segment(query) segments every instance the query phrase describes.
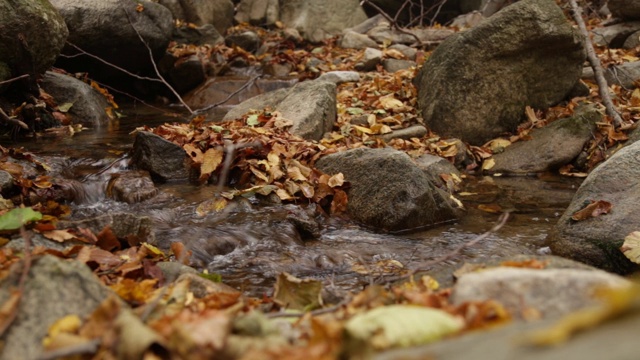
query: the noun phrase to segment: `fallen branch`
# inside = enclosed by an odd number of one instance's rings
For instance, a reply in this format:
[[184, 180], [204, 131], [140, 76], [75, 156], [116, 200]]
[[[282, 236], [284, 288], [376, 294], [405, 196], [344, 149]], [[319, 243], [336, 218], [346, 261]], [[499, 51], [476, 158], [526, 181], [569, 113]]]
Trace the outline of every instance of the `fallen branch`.
[[617, 111], [613, 103], [609, 93], [609, 88], [603, 72], [601, 64], [596, 54], [587, 29], [582, 16], [582, 9], [577, 4], [575, 0], [569, 0], [569, 4], [571, 5], [572, 15], [584, 39], [585, 46], [588, 60], [594, 72], [594, 75], [599, 89], [599, 93], [607, 113], [612, 119], [614, 127], [618, 128], [622, 126], [624, 122], [620, 115]]
[[401, 280], [412, 278], [417, 272], [430, 270], [433, 266], [444, 262], [457, 256], [465, 249], [474, 246], [487, 237], [501, 229], [507, 221], [510, 213], [506, 212], [501, 215], [496, 224], [491, 229], [469, 241], [462, 244], [453, 250], [439, 257], [421, 264], [417, 267], [413, 269], [406, 275], [393, 277], [394, 278], [383, 278], [385, 283], [389, 283]]
[[135, 32], [137, 36], [144, 45], [148, 51], [150, 60], [155, 72], [159, 79], [174, 95], [184, 107], [188, 110], [190, 114], [194, 115], [194, 112], [186, 103], [178, 93], [164, 78], [161, 74], [153, 57], [153, 53], [151, 49], [138, 30], [134, 25], [128, 12], [123, 6], [122, 9], [124, 11], [128, 21], [131, 26]]
[[0, 81], [0, 85], [8, 84], [9, 83], [19, 80], [23, 79], [30, 76], [29, 74], [24, 74], [17, 77], [2, 81]]
[[391, 27], [402, 33], [412, 36], [417, 41], [418, 45], [422, 48], [424, 44], [420, 38], [415, 34], [398, 26], [397, 22], [392, 18], [382, 9], [377, 5], [373, 3], [369, 0], [365, 0], [362, 2], [367, 4], [373, 8], [389, 22]]
[[197, 115], [205, 112], [221, 105], [225, 103], [231, 99], [234, 96], [240, 92], [253, 84], [256, 80], [262, 76], [263, 75], [256, 75], [248, 81], [235, 91], [230, 94], [224, 99], [221, 101], [214, 104], [209, 105], [203, 108], [194, 111], [194, 114]]
[[17, 119], [9, 117], [0, 107], [0, 121], [2, 121], [9, 124], [18, 126], [26, 130], [30, 129], [29, 128], [27, 124]]

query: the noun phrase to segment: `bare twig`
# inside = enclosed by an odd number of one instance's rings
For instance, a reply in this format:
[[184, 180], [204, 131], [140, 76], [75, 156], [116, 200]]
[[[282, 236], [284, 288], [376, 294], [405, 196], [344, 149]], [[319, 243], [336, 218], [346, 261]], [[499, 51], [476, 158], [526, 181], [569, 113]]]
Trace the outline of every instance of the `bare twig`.
[[416, 41], [421, 48], [424, 45], [422, 41], [416, 34], [409, 31], [405, 29], [400, 27], [393, 18], [377, 5], [373, 3], [369, 0], [365, 0], [362, 2], [367, 4], [373, 8], [389, 22], [392, 28], [402, 33], [412, 36]]
[[24, 74], [7, 80], [1, 81], [0, 80], [0, 85], [8, 84], [9, 83], [19, 80], [23, 79], [30, 76], [29, 74]]
[[30, 129], [29, 128], [28, 125], [21, 121], [17, 119], [9, 117], [0, 107], [0, 120], [4, 122], [18, 126], [26, 130]]
[[[143, 80], [163, 83], [160, 79], [141, 76], [133, 73], [127, 70], [105, 60], [82, 49], [76, 45], [68, 41], [66, 43], [74, 48], [83, 55], [85, 55], [103, 63], [108, 66], [118, 70], [130, 76], [138, 79]], [[68, 58], [76, 57], [74, 56], [70, 56], [61, 54], [60, 56]]]
[[506, 212], [501, 215], [496, 224], [491, 229], [469, 241], [462, 244], [453, 250], [439, 257], [421, 264], [411, 270], [408, 274], [391, 278], [382, 278], [387, 283], [388, 283], [411, 278], [419, 271], [425, 271], [436, 265], [458, 256], [464, 249], [474, 246], [487, 237], [501, 229], [507, 221], [510, 213]]
[[194, 115], [200, 114], [207, 111], [219, 106], [225, 103], [231, 99], [234, 96], [239, 93], [243, 90], [249, 87], [254, 84], [256, 80], [262, 76], [263, 75], [257, 75], [250, 79], [242, 86], [235, 91], [230, 94], [224, 99], [221, 101], [214, 104], [209, 105], [205, 107], [194, 111]]
[[227, 180], [230, 170], [233, 159], [237, 150], [248, 147], [258, 147], [263, 145], [258, 142], [249, 142], [251, 143], [229, 144], [225, 144], [224, 151], [225, 149], [225, 158], [222, 169], [216, 189], [214, 194], [220, 194]]
[[179, 94], [164, 78], [161, 74], [153, 57], [153, 52], [138, 30], [134, 25], [131, 19], [129, 12], [123, 7], [122, 8], [125, 14], [129, 23], [135, 32], [137, 36], [144, 45], [148, 51], [150, 60], [156, 74], [160, 80], [174, 95], [184, 107], [188, 110], [190, 114], [194, 114], [193, 110], [189, 107]]
[[569, 4], [571, 5], [572, 15], [584, 39], [585, 46], [588, 60], [594, 72], [594, 75], [599, 89], [599, 93], [608, 115], [612, 118], [614, 127], [619, 128], [624, 122], [620, 115], [617, 111], [613, 103], [609, 93], [609, 88], [603, 72], [601, 64], [596, 54], [587, 29], [582, 16], [582, 10], [578, 5], [575, 0], [569, 0]]

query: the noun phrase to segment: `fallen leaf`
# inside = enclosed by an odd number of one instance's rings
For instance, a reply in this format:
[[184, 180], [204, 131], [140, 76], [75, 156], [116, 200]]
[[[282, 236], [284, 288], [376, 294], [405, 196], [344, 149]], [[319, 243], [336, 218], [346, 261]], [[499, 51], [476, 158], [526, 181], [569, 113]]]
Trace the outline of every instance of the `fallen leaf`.
[[76, 238], [75, 237], [75, 235], [68, 232], [70, 231], [67, 230], [52, 230], [48, 231], [43, 231], [42, 234], [45, 238], [59, 242], [62, 242]]
[[15, 208], [4, 214], [0, 216], [0, 230], [13, 230], [18, 229], [29, 222], [38, 220], [42, 219], [42, 213], [35, 211], [29, 207], [23, 208]]
[[628, 259], [637, 264], [640, 264], [640, 231], [634, 231], [625, 237], [624, 242], [620, 249]]
[[273, 297], [274, 301], [280, 305], [289, 309], [305, 311], [312, 310], [323, 305], [321, 294], [322, 288], [322, 282], [317, 280], [309, 279], [300, 279], [288, 273], [284, 272], [279, 274], [276, 283]]
[[207, 180], [211, 173], [215, 171], [222, 162], [224, 153], [223, 149], [217, 148], [210, 148], [204, 153], [203, 157], [203, 161], [200, 170], [200, 177], [201, 181]]
[[610, 212], [612, 208], [612, 204], [606, 201], [602, 200], [596, 201], [591, 201], [583, 208], [573, 213], [571, 219], [575, 221], [582, 221], [591, 218], [606, 214]]

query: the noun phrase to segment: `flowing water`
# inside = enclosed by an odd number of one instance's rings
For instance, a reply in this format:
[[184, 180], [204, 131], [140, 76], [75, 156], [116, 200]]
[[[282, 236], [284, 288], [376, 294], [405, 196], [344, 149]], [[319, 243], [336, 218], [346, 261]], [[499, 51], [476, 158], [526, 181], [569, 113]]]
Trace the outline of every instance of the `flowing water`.
[[[225, 282], [253, 295], [270, 292], [278, 272], [286, 271], [296, 276], [323, 279], [326, 285], [342, 291], [357, 290], [377, 277], [382, 272], [394, 273], [402, 267], [411, 268], [446, 254], [491, 228], [499, 215], [477, 209], [479, 205], [499, 206], [502, 210], [511, 212], [511, 217], [504, 227], [475, 246], [464, 250], [457, 256], [433, 267], [433, 274], [442, 274], [469, 261], [485, 261], [518, 254], [535, 254], [543, 250], [545, 237], [571, 199], [579, 184], [577, 180], [549, 176], [542, 178], [468, 177], [464, 191], [472, 195], [460, 196], [468, 210], [466, 216], [458, 222], [410, 234], [381, 234], [370, 231], [341, 218], [324, 218], [313, 206], [301, 207], [293, 205], [266, 205], [255, 199], [248, 199], [234, 203], [222, 212], [200, 217], [195, 212], [197, 205], [215, 195], [215, 186], [200, 186], [184, 183], [157, 184], [159, 195], [142, 203], [128, 204], [107, 199], [105, 191], [110, 174], [128, 168], [127, 151], [132, 147], [133, 137], [128, 134], [137, 127], [144, 125], [153, 126], [179, 120], [142, 109], [130, 108], [128, 113], [133, 114], [101, 128], [87, 130], [70, 137], [32, 139], [24, 142], [2, 144], [6, 146], [21, 146], [45, 159], [53, 168], [54, 175], [74, 180], [85, 194], [73, 207], [73, 218], [78, 219], [115, 212], [128, 212], [151, 217], [154, 223], [157, 245], [166, 248], [173, 241], [182, 241], [193, 251], [193, 257], [199, 266], [222, 275]], [[301, 239], [291, 217], [316, 220], [320, 225], [319, 237], [309, 240]]]

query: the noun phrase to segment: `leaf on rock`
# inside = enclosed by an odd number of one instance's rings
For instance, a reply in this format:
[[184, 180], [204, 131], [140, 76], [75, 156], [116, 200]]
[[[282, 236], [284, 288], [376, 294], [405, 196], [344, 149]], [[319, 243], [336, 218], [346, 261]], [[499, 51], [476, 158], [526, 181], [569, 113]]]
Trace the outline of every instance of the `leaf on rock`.
[[253, 127], [259, 125], [258, 116], [258, 114], [252, 114], [247, 117], [246, 124], [251, 127]]
[[57, 242], [62, 242], [76, 238], [75, 237], [75, 235], [68, 232], [70, 231], [66, 230], [51, 230], [49, 231], [43, 231], [42, 234], [45, 238], [56, 241]]
[[191, 159], [196, 163], [198, 164], [202, 164], [203, 160], [203, 154], [201, 150], [194, 145], [190, 143], [183, 145], [183, 148]]
[[406, 347], [429, 343], [440, 339], [445, 336], [458, 332], [463, 328], [464, 322], [460, 319], [438, 309], [408, 305], [391, 305], [376, 308], [363, 314], [356, 315], [346, 323], [345, 329], [350, 338], [355, 340], [353, 346], [360, 344], [365, 344], [377, 350], [381, 350], [396, 347]]
[[380, 105], [386, 110], [391, 110], [395, 112], [403, 111], [405, 108], [404, 104], [399, 100], [395, 98], [393, 94], [388, 94], [390, 95], [383, 96], [379, 98]]
[[309, 279], [300, 279], [288, 273], [284, 272], [278, 276], [273, 297], [274, 301], [280, 305], [289, 309], [305, 311], [312, 310], [323, 305], [321, 294], [322, 288], [322, 282], [317, 280]]
[[35, 211], [29, 207], [25, 208], [15, 208], [4, 214], [0, 216], [0, 230], [13, 230], [18, 229], [25, 224], [31, 221], [37, 221], [42, 219], [42, 213]]
[[640, 264], [640, 231], [634, 231], [624, 238], [624, 242], [620, 249], [627, 258], [636, 264]]
[[582, 221], [590, 218], [597, 217], [603, 214], [606, 214], [610, 212], [612, 208], [612, 204], [606, 201], [602, 200], [596, 201], [591, 201], [583, 208], [573, 213], [571, 219], [575, 221]]
[[341, 172], [330, 177], [327, 183], [327, 185], [331, 187], [332, 188], [338, 187], [343, 185], [345, 180], [344, 181], [344, 176]]
[[488, 158], [490, 159], [485, 160], [482, 165], [482, 170], [489, 170], [495, 166], [495, 160], [492, 158]]

